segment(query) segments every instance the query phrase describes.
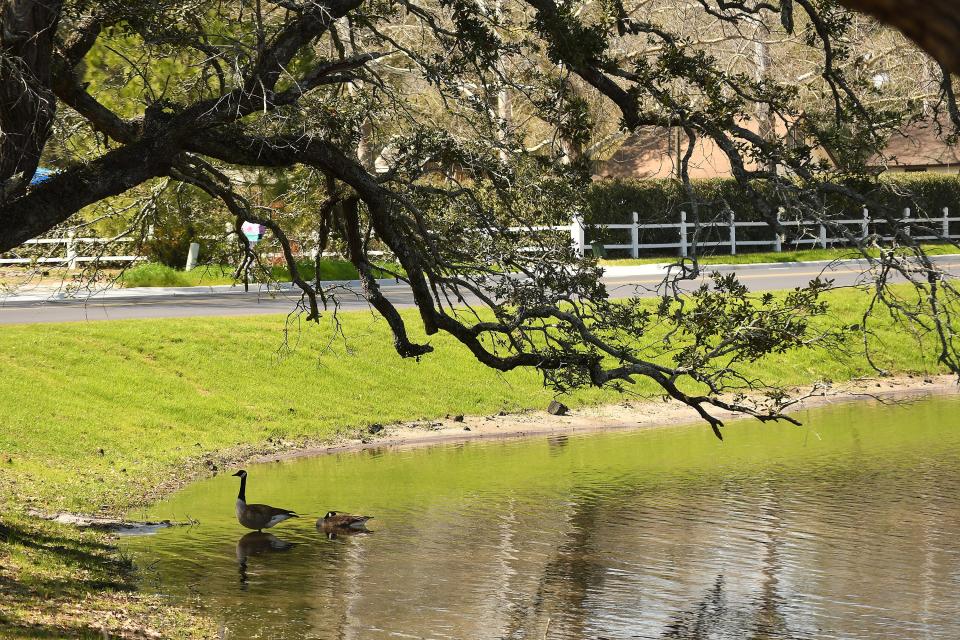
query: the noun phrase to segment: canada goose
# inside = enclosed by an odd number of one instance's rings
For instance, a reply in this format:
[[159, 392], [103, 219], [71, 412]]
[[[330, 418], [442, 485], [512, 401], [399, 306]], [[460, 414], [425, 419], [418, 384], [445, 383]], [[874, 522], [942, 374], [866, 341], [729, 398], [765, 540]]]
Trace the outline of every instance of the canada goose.
[[322, 518], [318, 519], [316, 524], [317, 528], [326, 531], [347, 530], [362, 531], [366, 531], [366, 523], [373, 517], [339, 513], [335, 511], [330, 511]]
[[270, 528], [287, 519], [298, 517], [293, 511], [277, 508], [262, 504], [247, 504], [245, 498], [245, 489], [247, 473], [244, 469], [232, 474], [241, 478], [240, 488], [236, 504], [236, 514], [239, 522], [242, 526], [260, 531], [264, 528]]

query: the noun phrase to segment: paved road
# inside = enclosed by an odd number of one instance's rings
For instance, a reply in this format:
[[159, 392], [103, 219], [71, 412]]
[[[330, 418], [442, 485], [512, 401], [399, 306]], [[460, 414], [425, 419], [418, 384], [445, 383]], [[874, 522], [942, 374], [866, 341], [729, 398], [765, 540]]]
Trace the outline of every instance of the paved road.
[[[247, 315], [287, 313], [294, 309], [298, 296], [288, 293], [270, 295], [251, 292], [232, 291], [227, 293], [180, 296], [151, 296], [128, 299], [119, 298], [63, 301], [59, 300], [5, 302], [0, 308], [0, 324], [105, 320], [116, 319]], [[848, 286], [856, 283], [862, 272], [856, 265], [837, 265], [827, 268], [818, 264], [740, 268], [737, 277], [752, 290], [770, 290], [787, 289], [803, 285], [821, 274], [835, 280], [836, 286]], [[644, 295], [653, 296], [655, 287], [663, 279], [655, 275], [608, 277], [604, 280], [613, 296]], [[406, 285], [390, 285], [383, 288], [385, 295], [399, 306], [412, 306], [412, 296]], [[368, 309], [367, 304], [361, 299], [341, 295], [341, 310]], [[941, 263], [952, 273], [960, 273], [960, 260], [952, 258]], [[729, 267], [721, 271], [737, 270]]]

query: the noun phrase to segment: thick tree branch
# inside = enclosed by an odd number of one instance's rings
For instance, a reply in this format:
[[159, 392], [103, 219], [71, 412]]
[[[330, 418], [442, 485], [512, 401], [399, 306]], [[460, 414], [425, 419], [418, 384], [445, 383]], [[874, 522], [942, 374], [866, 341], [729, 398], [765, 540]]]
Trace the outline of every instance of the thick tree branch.
[[840, 0], [841, 3], [851, 9], [872, 15], [880, 21], [897, 29], [912, 39], [952, 73], [960, 75], [960, 8], [955, 0]]
[[175, 150], [163, 145], [162, 141], [148, 141], [118, 148], [93, 161], [57, 174], [22, 197], [0, 206], [0, 252], [5, 252], [65, 221], [82, 208], [126, 191], [150, 179], [165, 175]]

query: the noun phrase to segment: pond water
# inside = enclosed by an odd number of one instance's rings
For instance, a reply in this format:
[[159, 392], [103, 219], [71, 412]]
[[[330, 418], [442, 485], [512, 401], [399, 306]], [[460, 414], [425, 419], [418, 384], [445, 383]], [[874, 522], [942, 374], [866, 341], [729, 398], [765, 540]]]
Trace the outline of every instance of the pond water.
[[[722, 444], [702, 424], [666, 429], [453, 445], [390, 452], [366, 451], [249, 467], [248, 498], [312, 515], [270, 529], [275, 538], [249, 536], [233, 516], [239, 480], [226, 474], [191, 486], [139, 516], [198, 520], [200, 524], [122, 540], [146, 576], [145, 587], [168, 595], [179, 604], [197, 604], [223, 622], [225, 638], [547, 638], [842, 639], [877, 638], [960, 639], [960, 400], [935, 397], [904, 406], [849, 404], [808, 412], [803, 428], [742, 422], [729, 426]], [[370, 534], [329, 538], [314, 528], [315, 518], [329, 510], [374, 514]]]

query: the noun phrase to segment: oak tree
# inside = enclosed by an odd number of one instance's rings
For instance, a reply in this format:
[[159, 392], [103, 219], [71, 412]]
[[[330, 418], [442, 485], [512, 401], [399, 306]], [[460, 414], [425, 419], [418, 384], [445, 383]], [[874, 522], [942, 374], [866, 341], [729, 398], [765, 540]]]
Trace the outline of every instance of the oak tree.
[[[406, 319], [379, 289], [371, 251], [381, 247], [397, 258], [397, 275], [410, 285], [425, 334], [448, 333], [495, 370], [535, 367], [560, 391], [584, 385], [624, 385], [646, 376], [668, 395], [691, 406], [720, 433], [712, 408], [730, 409], [766, 420], [782, 419], [791, 399], [773, 382], [746, 377], [742, 367], [771, 353], [810, 348], [833, 337], [816, 331], [811, 319], [826, 312], [824, 279], [781, 296], [750, 294], [734, 277], [715, 275], [709, 285], [687, 285], [701, 275], [697, 260], [680, 260], [662, 284], [658, 302], [610, 299], [595, 261], [577, 255], [564, 236], [537, 230], [574, 216], [591, 175], [583, 153], [590, 127], [602, 120], [627, 133], [643, 127], [674, 127], [686, 139], [680, 174], [698, 220], [686, 165], [698, 141], [707, 139], [724, 153], [742, 190], [778, 232], [784, 219], [814, 217], [869, 259], [875, 299], [938, 336], [943, 364], [960, 372], [954, 340], [956, 290], [914, 239], [927, 223], [872, 205], [888, 221], [890, 238], [856, 233], [838, 222], [832, 204], [838, 200], [873, 205], [877, 177], [864, 160], [914, 115], [910, 105], [865, 99], [876, 88], [860, 73], [850, 40], [854, 14], [832, 0], [699, 0], [681, 5], [664, 0], [583, 3], [570, 0], [125, 0], [3, 0], [0, 21], [0, 251], [6, 251], [71, 219], [86, 208], [134, 193], [152, 195], [175, 184], [219, 202], [237, 230], [244, 221], [261, 222], [276, 236], [302, 299], [301, 312], [317, 320], [331, 292], [299, 271], [291, 228], [311, 227], [317, 254], [336, 241], [361, 275], [364, 296], [389, 324], [400, 356], [418, 358], [432, 352], [430, 343], [410, 339]], [[873, 13], [913, 38], [940, 62], [938, 110], [958, 126], [951, 72], [957, 69], [947, 2], [918, 3], [912, 12], [890, 10], [905, 3], [847, 1], [848, 7]], [[775, 35], [817, 66], [803, 88], [794, 79], [773, 77], [714, 50], [717, 42], [741, 42], [750, 49]], [[266, 173], [277, 186], [270, 203], [253, 197], [241, 185], [252, 170]], [[55, 159], [59, 172], [37, 186], [29, 184], [43, 157]], [[914, 285], [909, 296], [890, 286], [894, 272]], [[127, 221], [141, 230], [148, 222], [149, 206]], [[945, 12], [934, 30], [921, 22], [938, 9]], [[245, 262], [255, 256], [239, 232]], [[751, 126], [760, 113], [767, 126]]]

